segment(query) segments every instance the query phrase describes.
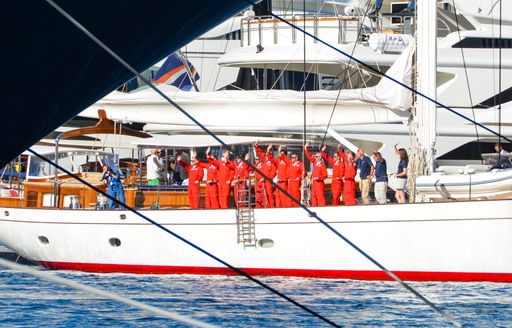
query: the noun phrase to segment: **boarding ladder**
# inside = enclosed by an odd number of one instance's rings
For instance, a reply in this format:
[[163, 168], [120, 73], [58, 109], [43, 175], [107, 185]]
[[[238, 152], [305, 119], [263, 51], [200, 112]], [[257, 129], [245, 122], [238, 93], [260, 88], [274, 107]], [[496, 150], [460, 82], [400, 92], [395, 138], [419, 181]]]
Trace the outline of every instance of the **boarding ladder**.
[[237, 242], [243, 244], [244, 248], [249, 247], [256, 247], [255, 223], [254, 212], [254, 205], [251, 190], [250, 180], [237, 180], [238, 188], [234, 188], [237, 193], [236, 211], [237, 227]]

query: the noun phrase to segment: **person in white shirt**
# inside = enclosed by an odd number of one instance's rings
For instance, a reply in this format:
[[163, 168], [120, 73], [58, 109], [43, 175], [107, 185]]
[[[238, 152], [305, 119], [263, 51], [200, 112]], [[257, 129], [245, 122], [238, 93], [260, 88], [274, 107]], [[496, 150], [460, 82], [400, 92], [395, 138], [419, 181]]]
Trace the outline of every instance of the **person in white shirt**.
[[146, 164], [148, 185], [155, 186], [160, 185], [160, 181], [163, 176], [164, 167], [162, 159], [157, 155], [159, 154], [158, 149], [151, 149], [151, 155], [147, 159]]

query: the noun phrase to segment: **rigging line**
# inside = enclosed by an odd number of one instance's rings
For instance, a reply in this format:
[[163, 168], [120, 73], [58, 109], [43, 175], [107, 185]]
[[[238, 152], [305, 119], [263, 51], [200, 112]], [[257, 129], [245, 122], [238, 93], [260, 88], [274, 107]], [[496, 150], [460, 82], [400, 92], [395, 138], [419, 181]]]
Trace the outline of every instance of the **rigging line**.
[[275, 80], [273, 84], [269, 90], [270, 93], [270, 90], [274, 90], [274, 89], [279, 82], [283, 76], [286, 70], [290, 65], [290, 62], [289, 62], [285, 65], [284, 69], [278, 71], [280, 71], [280, 72], [277, 78], [275, 78]]
[[[512, 143], [512, 139], [509, 138], [493, 130], [482, 124], [477, 122], [466, 116], [447, 106], [415, 89], [376, 69], [355, 57], [351, 57], [349, 54], [342, 50], [337, 48], [326, 42], [316, 37], [310, 33], [304, 30], [283, 18], [271, 12], [266, 11], [270, 15], [283, 22], [293, 28], [301, 32], [323, 44], [328, 47], [340, 53], [349, 58], [351, 58], [356, 62], [381, 76], [386, 78], [393, 82], [422, 97], [428, 100], [458, 116], [476, 125], [490, 133], [507, 141]], [[259, 6], [252, 1], [254, 0], [240, 0], [249, 3], [255, 6]]]
[[[297, 204], [308, 213], [310, 217], [313, 217], [321, 223], [328, 229], [348, 244], [371, 262], [378, 267], [390, 277], [429, 306], [436, 312], [447, 320], [451, 322], [457, 327], [461, 327], [461, 325], [457, 320], [430, 301], [408, 284], [406, 283], [393, 273], [356, 245], [326, 222], [322, 219], [314, 212], [302, 204], [286, 191], [263, 174], [262, 173], [263, 178], [267, 181], [271, 182], [275, 187], [286, 195], [290, 199]], [[283, 19], [250, 0], [242, 0], [260, 8], [267, 12], [269, 14], [292, 27], [300, 30], [300, 28]], [[336, 48], [317, 38], [308, 33], [304, 30], [300, 31], [318, 40], [325, 45], [326, 45], [335, 50], [340, 51]], [[368, 67], [375, 71], [375, 69], [366, 64], [354, 57], [348, 56], [358, 62], [364, 65], [363, 66]], [[400, 82], [388, 76], [388, 78], [412, 90], [411, 88]], [[341, 52], [347, 56], [349, 55], [344, 52]], [[388, 75], [378, 72], [384, 76]], [[253, 164], [248, 163], [252, 168]], [[259, 170], [255, 169], [260, 173]]]
[[[213, 90], [217, 90], [217, 85], [220, 74], [220, 72], [223, 67], [219, 66], [219, 68], [217, 71], [217, 72], [213, 86]], [[224, 47], [223, 54], [226, 54], [230, 39], [224, 35], [223, 38], [225, 38], [226, 43]], [[233, 28], [235, 21], [234, 17], [233, 19], [229, 30], [230, 31], [228, 35], [230, 34], [233, 35]], [[242, 24], [240, 22], [240, 28], [238, 31], [240, 32], [240, 36], [242, 32], [241, 30], [241, 26]]]
[[327, 323], [335, 327], [340, 327], [337, 324], [315, 311], [261, 281], [242, 270], [234, 266], [183, 237], [141, 213], [135, 209], [120, 201], [73, 173], [61, 166], [53, 162], [49, 159], [29, 148], [28, 151], [37, 157], [72, 177], [88, 187], [101, 194], [141, 218], [188, 245], [214, 260], [242, 276], [250, 280], [278, 296]]
[[[257, 284], [291, 303], [321, 320], [333, 326], [338, 327], [338, 325], [324, 316], [304, 305], [257, 279], [242, 270], [237, 268], [202, 248], [198, 246], [154, 221], [146, 216], [118, 201], [113, 197], [100, 190], [84, 180], [63, 168], [60, 168], [62, 170], [79, 181], [85, 184], [104, 195], [118, 204], [122, 205], [138, 216], [167, 232], [190, 246]], [[230, 148], [219, 138], [176, 103], [167, 96], [152, 83], [138, 72], [130, 65], [120, 57], [76, 20], [52, 0], [46, 0], [46, 2], [72, 23], [76, 27], [92, 40], [133, 74], [140, 78], [150, 87], [198, 126], [227, 149]], [[51, 165], [58, 168], [57, 164], [29, 149], [30, 152], [47, 162]], [[243, 160], [254, 170], [260, 174], [267, 180], [274, 183], [252, 164]]]
[[[320, 149], [323, 146], [326, 138], [327, 132], [330, 126], [341, 92], [343, 84], [353, 76], [349, 71], [350, 67], [357, 43], [362, 33], [363, 28], [363, 24], [360, 24], [357, 37], [351, 52], [351, 57], [346, 67], [345, 73], [345, 77], [341, 84], [334, 103], [330, 116], [320, 145]], [[364, 12], [363, 20], [367, 17], [368, 11], [370, 7], [371, 2], [368, 0], [366, 3], [365, 14]], [[356, 67], [356, 71], [358, 70]]]
[[[431, 302], [389, 270], [322, 219], [315, 213], [302, 204], [289, 193], [258, 169], [251, 162], [243, 160], [243, 161], [284, 194], [308, 213], [310, 217], [314, 217], [318, 221], [388, 275], [443, 317], [457, 326], [462, 326], [453, 317]], [[221, 144], [228, 149], [230, 148], [219, 138], [187, 112], [183, 108], [173, 101], [103, 43], [59, 6], [51, 0], [45, 0], [74, 25], [90, 38], [126, 68], [146, 83], [154, 90], [188, 118]], [[339, 326], [330, 320], [262, 282], [243, 271], [231, 265], [173, 232], [135, 210], [123, 204], [128, 209], [139, 216], [199, 251], [209, 256], [234, 271], [286, 300], [331, 325]], [[69, 172], [71, 176], [111, 199], [117, 204], [121, 204], [120, 202], [77, 176]], [[30, 152], [47, 162], [53, 166], [58, 167], [57, 164], [29, 149]]]
[[491, 15], [491, 14], [493, 11], [495, 7], [499, 2], [500, 4], [500, 11], [501, 9], [501, 0], [496, 0], [495, 2], [490, 9], [487, 15]]
[[[460, 47], [463, 64], [464, 69], [465, 73], [466, 84], [468, 89], [468, 92], [473, 119], [476, 120], [476, 117], [473, 102], [471, 89], [467, 68], [465, 57], [464, 48]], [[452, 0], [453, 7], [454, 11], [456, 25], [459, 39], [459, 43], [461, 40], [460, 27], [458, 18], [457, 11], [455, 4], [455, 0]], [[477, 138], [478, 152], [479, 150], [481, 164], [483, 164], [482, 152], [479, 135], [478, 128], [475, 124], [475, 133]]]
[[41, 271], [0, 258], [0, 266], [8, 267], [13, 270], [25, 273], [39, 278], [75, 289], [83, 292], [114, 301], [125, 304], [143, 311], [149, 312], [159, 317], [170, 319], [194, 326], [207, 328], [216, 327], [215, 325], [207, 323], [159, 308], [137, 301], [131, 299], [123, 296], [94, 287], [83, 284], [69, 279], [63, 278], [45, 271]]
[[[499, 50], [498, 63], [498, 89], [499, 93], [498, 120], [498, 131], [501, 132], [501, 125], [502, 111], [501, 113], [502, 105], [502, 50], [502, 0], [498, 3], [500, 3], [499, 8], [499, 45], [498, 52]], [[501, 148], [501, 139], [499, 139], [499, 145]], [[500, 157], [498, 157], [498, 161], [502, 161]], [[501, 155], [501, 150], [500, 153]]]
[[[301, 159], [304, 164], [306, 159], [305, 154], [305, 147], [307, 136], [307, 122], [306, 124], [307, 116], [307, 106], [306, 83], [306, 77], [307, 79], [306, 72], [306, 35], [303, 34], [303, 94], [303, 139], [302, 154]], [[301, 186], [301, 199], [305, 199], [305, 193], [306, 177], [302, 177]], [[306, 14], [305, 12], [306, 0], [303, 0], [303, 25], [305, 31], [306, 29]]]

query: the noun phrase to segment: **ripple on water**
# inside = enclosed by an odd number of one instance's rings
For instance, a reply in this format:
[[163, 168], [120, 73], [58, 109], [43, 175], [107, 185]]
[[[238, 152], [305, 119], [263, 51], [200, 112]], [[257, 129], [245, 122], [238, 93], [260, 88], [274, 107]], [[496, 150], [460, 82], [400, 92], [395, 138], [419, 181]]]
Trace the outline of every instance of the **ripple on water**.
[[[99, 274], [60, 271], [55, 273], [62, 277], [105, 290], [164, 309], [224, 327], [309, 327], [328, 326], [324, 322], [273, 295], [244, 278], [229, 276], [159, 275]], [[450, 327], [450, 325], [410, 293], [394, 282], [370, 282], [346, 280], [298, 278], [292, 277], [262, 277], [261, 280], [315, 311], [335, 322], [350, 327]], [[74, 326], [91, 326], [108, 327], [117, 326], [140, 327], [183, 326], [112, 301], [101, 299], [27, 275], [8, 270], [1, 270], [0, 278], [0, 326], [14, 326], [18, 327], [41, 326], [63, 327]], [[428, 283], [410, 284], [426, 297], [458, 319], [463, 325], [471, 327], [510, 327], [512, 320], [512, 284], [480, 283]]]

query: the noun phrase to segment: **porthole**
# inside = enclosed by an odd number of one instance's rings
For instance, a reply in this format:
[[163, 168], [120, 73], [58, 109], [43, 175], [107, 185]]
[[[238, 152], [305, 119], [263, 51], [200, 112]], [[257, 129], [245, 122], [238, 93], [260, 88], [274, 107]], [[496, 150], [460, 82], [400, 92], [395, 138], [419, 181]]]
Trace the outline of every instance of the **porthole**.
[[38, 239], [41, 244], [45, 245], [49, 244], [49, 241], [47, 237], [43, 236], [39, 236]]
[[274, 246], [274, 241], [270, 239], [266, 238], [264, 238], [259, 240], [258, 241], [258, 245], [262, 248], [270, 248]]
[[120, 217], [121, 220], [125, 220], [126, 219], [126, 215], [125, 214], [121, 214]]
[[121, 243], [120, 239], [116, 238], [111, 238], [110, 237], [109, 242], [112, 247], [118, 247], [122, 244]]

